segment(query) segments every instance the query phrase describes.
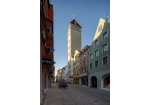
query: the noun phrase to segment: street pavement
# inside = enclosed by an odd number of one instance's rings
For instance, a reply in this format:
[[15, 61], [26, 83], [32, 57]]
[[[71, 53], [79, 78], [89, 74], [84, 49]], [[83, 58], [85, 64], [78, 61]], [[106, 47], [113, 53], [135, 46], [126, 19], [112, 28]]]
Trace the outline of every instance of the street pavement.
[[105, 90], [105, 91], [95, 89], [91, 88], [87, 88], [84, 86], [79, 86], [71, 84], [68, 84], [68, 88], [67, 89], [63, 88], [60, 89], [57, 85], [56, 83], [51, 85], [51, 88], [49, 88], [47, 94], [46, 98], [44, 102], [44, 105], [110, 105], [110, 91]]

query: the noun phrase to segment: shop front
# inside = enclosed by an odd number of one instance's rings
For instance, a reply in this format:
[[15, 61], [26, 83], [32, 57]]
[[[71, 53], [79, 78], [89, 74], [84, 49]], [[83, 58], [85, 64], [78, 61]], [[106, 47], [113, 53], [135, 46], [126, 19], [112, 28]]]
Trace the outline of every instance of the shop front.
[[79, 74], [80, 81], [80, 85], [85, 86], [89, 85], [88, 84], [88, 80], [87, 73], [81, 73], [83, 74]]

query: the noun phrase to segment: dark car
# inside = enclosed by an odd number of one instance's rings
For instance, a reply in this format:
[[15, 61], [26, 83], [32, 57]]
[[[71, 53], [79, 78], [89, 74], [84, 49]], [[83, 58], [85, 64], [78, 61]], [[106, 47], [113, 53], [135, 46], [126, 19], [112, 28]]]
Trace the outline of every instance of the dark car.
[[65, 83], [67, 82], [60, 82], [59, 84], [59, 88], [67, 88], [69, 86]]

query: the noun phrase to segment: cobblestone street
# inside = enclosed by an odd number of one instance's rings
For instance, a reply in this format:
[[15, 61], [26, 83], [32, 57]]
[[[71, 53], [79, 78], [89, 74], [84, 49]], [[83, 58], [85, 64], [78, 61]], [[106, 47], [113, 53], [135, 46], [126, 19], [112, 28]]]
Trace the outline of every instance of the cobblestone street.
[[45, 105], [110, 105], [110, 92], [108, 91], [102, 91], [90, 88], [86, 88], [85, 86], [80, 86], [69, 84], [68, 83], [68, 87], [67, 89], [63, 88], [61, 89], [56, 85], [58, 84], [52, 84], [51, 88], [49, 88], [44, 104]]

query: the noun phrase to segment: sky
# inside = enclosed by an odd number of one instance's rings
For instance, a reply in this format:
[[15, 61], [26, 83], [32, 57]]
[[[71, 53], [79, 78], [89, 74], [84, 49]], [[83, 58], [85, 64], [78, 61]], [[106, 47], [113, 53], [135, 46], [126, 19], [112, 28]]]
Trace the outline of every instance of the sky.
[[78, 23], [82, 28], [81, 37], [81, 49], [84, 48], [85, 45], [91, 45], [100, 19], [101, 18], [105, 20], [107, 12], [108, 12], [108, 20], [110, 23], [110, 0], [50, 0], [50, 4], [54, 5], [53, 6], [53, 10], [54, 24], [54, 50], [55, 48], [54, 55], [54, 61], [57, 63], [53, 66], [55, 66], [55, 77], [57, 73], [57, 70], [62, 68], [67, 65], [68, 59], [68, 36], [67, 38], [68, 24], [73, 20], [73, 16], [75, 13], [75, 18]]

